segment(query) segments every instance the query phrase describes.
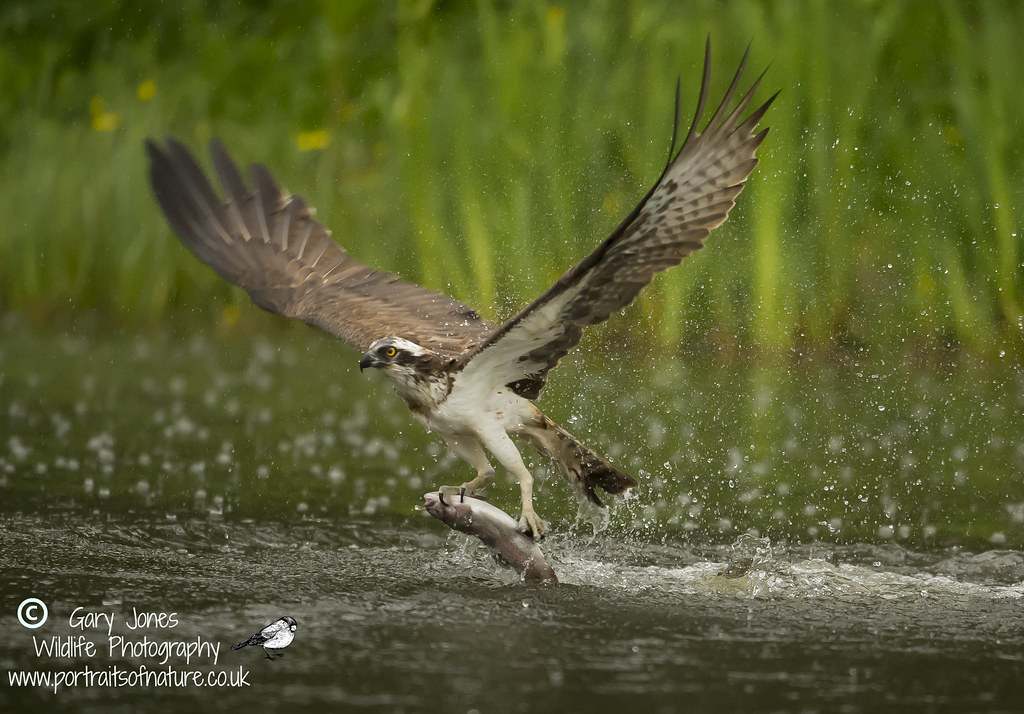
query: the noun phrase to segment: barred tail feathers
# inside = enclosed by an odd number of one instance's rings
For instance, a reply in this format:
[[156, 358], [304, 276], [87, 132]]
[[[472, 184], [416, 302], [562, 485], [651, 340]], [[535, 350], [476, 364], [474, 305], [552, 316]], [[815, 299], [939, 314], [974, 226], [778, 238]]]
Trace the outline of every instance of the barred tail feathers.
[[541, 455], [556, 465], [563, 476], [592, 502], [599, 506], [604, 505], [595, 491], [595, 486], [610, 494], [619, 494], [637, 485], [636, 480], [616, 467], [577, 439], [560, 426], [541, 413], [536, 424], [526, 425], [521, 434]]

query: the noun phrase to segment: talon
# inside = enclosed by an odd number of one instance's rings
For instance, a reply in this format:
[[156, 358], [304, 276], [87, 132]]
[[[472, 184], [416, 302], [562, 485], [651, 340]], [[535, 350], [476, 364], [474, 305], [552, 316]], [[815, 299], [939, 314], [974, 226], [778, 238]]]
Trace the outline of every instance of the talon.
[[465, 501], [465, 497], [467, 489], [465, 484], [461, 487], [460, 492], [460, 503], [464, 503]]
[[546, 525], [543, 520], [539, 518], [536, 513], [532, 512], [524, 512], [520, 517], [518, 525], [520, 531], [529, 536], [535, 540], [543, 540], [546, 529]]
[[445, 506], [459, 502], [461, 498], [461, 493], [465, 488], [465, 484], [461, 487], [444, 485], [439, 487], [438, 492], [440, 503]]

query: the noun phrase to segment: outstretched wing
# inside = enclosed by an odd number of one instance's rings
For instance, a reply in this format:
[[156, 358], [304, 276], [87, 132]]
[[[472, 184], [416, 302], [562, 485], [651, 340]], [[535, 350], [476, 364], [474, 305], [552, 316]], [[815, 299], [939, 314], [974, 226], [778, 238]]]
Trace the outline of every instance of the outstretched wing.
[[[763, 77], [762, 73], [732, 111], [728, 110], [748, 58], [745, 53], [726, 95], [702, 131], [697, 131], [706, 105], [710, 72], [710, 45], [708, 41], [698, 108], [681, 149], [668, 163], [659, 180], [631, 213], [595, 251], [564, 273], [553, 286], [456, 363], [466, 377], [485, 380], [494, 386], [508, 384], [517, 394], [532, 399], [538, 395], [551, 368], [578, 343], [584, 327], [599, 323], [630, 302], [656, 273], [678, 264], [684, 258], [701, 247], [711, 231], [725, 221], [744, 183], [758, 162], [755, 153], [769, 129], [754, 133], [757, 124], [774, 99], [774, 95], [744, 119], [743, 115]], [[675, 119], [678, 127], [678, 88]]]
[[166, 149], [147, 139], [152, 186], [168, 221], [186, 246], [225, 279], [245, 289], [260, 308], [289, 317], [297, 318], [341, 338], [364, 352], [379, 337], [397, 336], [452, 357], [482, 342], [492, 330], [471, 308], [442, 294], [401, 280], [390, 273], [373, 270], [347, 254], [323, 225], [313, 218], [314, 210], [299, 196], [286, 194], [263, 165], [251, 165], [252, 188], [248, 187], [234, 163], [218, 140], [210, 141], [211, 154], [227, 199], [219, 198], [193, 156], [178, 141], [166, 139]]

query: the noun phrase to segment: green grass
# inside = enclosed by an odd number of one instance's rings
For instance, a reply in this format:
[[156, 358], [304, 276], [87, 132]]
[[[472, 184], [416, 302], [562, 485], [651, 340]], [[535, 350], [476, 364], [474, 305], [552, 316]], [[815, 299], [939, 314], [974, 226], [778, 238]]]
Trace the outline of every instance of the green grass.
[[[683, 117], [691, 116], [705, 37], [711, 34], [714, 53], [712, 97], [719, 97], [747, 43], [753, 42], [749, 80], [771, 63], [762, 96], [783, 89], [764, 122], [772, 127], [756, 171], [730, 219], [686, 266], [659, 278], [630, 312], [643, 334], [666, 346], [687, 345], [732, 354], [788, 355], [852, 349], [913, 356], [937, 348], [1020, 363], [1024, 348], [1021, 206], [1024, 201], [1024, 76], [1015, 29], [1024, 26], [1024, 7], [1018, 3], [856, 3], [670, 2], [517, 3], [347, 2], [228, 3], [189, 1], [168, 4], [94, 3], [86, 13], [63, 1], [8, 4], [0, 13], [0, 307], [47, 319], [90, 309], [127, 321], [158, 321], [184, 309], [212, 313], [246, 302], [175, 242], [150, 193], [142, 144], [146, 136], [176, 135], [202, 154], [208, 137], [221, 136], [238, 160], [265, 162], [290, 189], [307, 197], [348, 250], [366, 261], [450, 292], [498, 320], [531, 299], [610, 231], [659, 174], [668, 147], [675, 80], [683, 81]], [[324, 132], [326, 147], [300, 151], [302, 132]]]

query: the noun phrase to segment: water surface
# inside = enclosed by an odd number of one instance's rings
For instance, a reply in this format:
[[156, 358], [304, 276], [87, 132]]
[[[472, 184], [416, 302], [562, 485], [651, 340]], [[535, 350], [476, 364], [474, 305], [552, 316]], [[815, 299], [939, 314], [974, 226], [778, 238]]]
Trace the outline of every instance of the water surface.
[[[114, 635], [221, 643], [218, 662], [193, 663], [200, 671], [245, 669], [248, 688], [117, 688], [0, 688], [4, 711], [164, 711], [171, 707], [225, 712], [272, 706], [293, 710], [460, 711], [680, 710], [751, 711], [1014, 711], [1020, 708], [1024, 670], [1024, 486], [1021, 482], [1024, 382], [1013, 370], [912, 369], [875, 364], [814, 365], [772, 372], [750, 368], [695, 371], [679, 364], [626, 367], [594, 356], [562, 365], [541, 401], [545, 409], [638, 475], [644, 488], [604, 517], [578, 508], [555, 478], [541, 487], [537, 503], [554, 528], [544, 547], [562, 584], [528, 587], [469, 540], [415, 510], [424, 491], [467, 475], [405, 413], [381, 380], [359, 375], [353, 352], [292, 329], [258, 338], [185, 334], [37, 333], [7, 324], [0, 347], [0, 541], [2, 547], [0, 620], [11, 644], [0, 652], [3, 672], [163, 667], [151, 657], [37, 657], [32, 638], [78, 635], [105, 646], [106, 629], [70, 627], [74, 608], [115, 613]], [[283, 614], [299, 620], [296, 641], [272, 663], [253, 647], [229, 653], [227, 647]], [[29, 596], [46, 601], [51, 617], [38, 631], [22, 629], [14, 613]], [[133, 610], [176, 614], [176, 627], [126, 631]], [[507, 482], [494, 491], [496, 503], [513, 511], [516, 488]]]

